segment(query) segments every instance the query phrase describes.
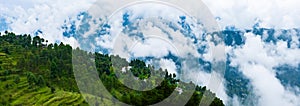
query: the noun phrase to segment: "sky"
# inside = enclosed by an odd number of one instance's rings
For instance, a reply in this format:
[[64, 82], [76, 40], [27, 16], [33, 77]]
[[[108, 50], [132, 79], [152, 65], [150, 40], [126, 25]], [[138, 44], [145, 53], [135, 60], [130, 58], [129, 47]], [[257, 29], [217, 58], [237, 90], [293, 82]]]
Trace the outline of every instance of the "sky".
[[[252, 33], [244, 33], [245, 44], [241, 46], [226, 46], [224, 51], [230, 55], [231, 66], [235, 67], [249, 79], [254, 88], [254, 93], [260, 97], [258, 104], [262, 106], [267, 105], [282, 105], [291, 106], [300, 105], [299, 94], [295, 94], [287, 89], [276, 77], [274, 67], [286, 64], [297, 67], [300, 62], [300, 58], [295, 55], [300, 54], [299, 45], [299, 37], [292, 30], [290, 33], [291, 37], [292, 47], [287, 47], [287, 41], [280, 40], [275, 44], [264, 42], [264, 37], [259, 37]], [[76, 21], [75, 24], [77, 27], [81, 23], [76, 20], [79, 13], [86, 11], [97, 1], [95, 0], [51, 0], [47, 1], [43, 0], [0, 0], [0, 31], [8, 30], [20, 34], [28, 33], [34, 35], [39, 29], [43, 33], [37, 34], [53, 43], [59, 41], [72, 45], [74, 47], [80, 47], [79, 42], [73, 37], [67, 37], [63, 36], [64, 29], [61, 27], [65, 25], [70, 27], [72, 21]], [[243, 30], [252, 28], [257, 22], [261, 27], [266, 28], [285, 29], [300, 28], [300, 15], [299, 0], [203, 0], [203, 2], [212, 13], [221, 29], [224, 29], [228, 26], [234, 26], [239, 29]], [[135, 52], [134, 56], [140, 56], [153, 55], [161, 57], [171, 51], [172, 47], [162, 40], [148, 39], [132, 48]], [[184, 51], [194, 52], [195, 57], [202, 57], [208, 61], [213, 61], [212, 53], [216, 53], [213, 48], [221, 48], [225, 45], [214, 45], [210, 42], [205, 42], [196, 45], [208, 45], [212, 48], [207, 48], [208, 53], [201, 55], [195, 52], [195, 48], [190, 45], [183, 45], [192, 42], [185, 38], [176, 39], [174, 46], [186, 49]], [[187, 75], [193, 80], [200, 84], [208, 84], [212, 74], [200, 71], [192, 71]], [[157, 62], [160, 66], [169, 70], [173, 73], [176, 73], [176, 66], [175, 62], [169, 59], [163, 59]], [[224, 101], [230, 101], [225, 92], [226, 88], [223, 81], [217, 94]], [[109, 36], [104, 36], [97, 39], [106, 39], [97, 43], [105, 47], [112, 47]], [[170, 16], [168, 9], [160, 9], [165, 11], [160, 14]], [[143, 13], [144, 8], [135, 7], [136, 12]], [[167, 30], [175, 36], [178, 32]], [[146, 48], [146, 53], [139, 51], [141, 48]], [[279, 36], [282, 31], [277, 31], [275, 35]], [[151, 48], [157, 48], [157, 51], [151, 51]], [[232, 98], [237, 101], [235, 105], [241, 104], [237, 100]], [[153, 13], [148, 13], [148, 15], [153, 15]], [[212, 39], [208, 37], [204, 39]], [[154, 29], [156, 32], [158, 29]]]

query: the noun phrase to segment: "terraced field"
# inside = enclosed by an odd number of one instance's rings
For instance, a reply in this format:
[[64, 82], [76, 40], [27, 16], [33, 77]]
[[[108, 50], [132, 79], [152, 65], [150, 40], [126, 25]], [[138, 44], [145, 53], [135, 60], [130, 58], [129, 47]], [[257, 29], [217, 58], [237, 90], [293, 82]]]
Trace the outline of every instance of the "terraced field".
[[36, 86], [34, 87], [30, 87], [25, 74], [20, 71], [16, 70], [5, 70], [6, 68], [10, 68], [10, 66], [14, 66], [13, 61], [13, 59], [3, 53], [2, 53], [0, 57], [0, 60], [2, 69], [0, 69], [0, 98], [0, 102], [9, 102], [7, 103], [3, 103], [1, 104], [17, 105], [21, 105], [30, 106], [34, 105], [41, 106], [39, 105], [48, 106], [69, 105], [88, 105], [81, 94], [72, 92], [68, 92], [61, 90], [57, 89], [53, 91], [48, 87], [40, 87]]
[[[57, 90], [53, 93], [52, 93], [50, 88], [46, 87], [38, 88], [39, 87], [31, 88], [30, 88], [28, 83], [26, 77], [21, 75], [19, 83], [15, 83], [14, 80], [18, 74], [11, 74], [7, 76], [2, 76], [0, 78], [2, 83], [0, 87], [1, 97], [1, 101], [5, 101], [8, 100], [10, 105], [41, 105], [45, 106], [72, 105], [87, 105], [87, 104], [84, 100], [84, 99], [81, 95], [77, 93], [67, 92], [61, 90]], [[4, 71], [5, 70], [1, 70], [1, 76]]]
[[[87, 106], [88, 104], [80, 93], [74, 92], [70, 92], [64, 91], [59, 88], [54, 88], [54, 89], [47, 86], [43, 87], [35, 86], [31, 87], [24, 72], [20, 70], [13, 68], [16, 67], [16, 58], [13, 58], [8, 55], [5, 54], [0, 52], [0, 106], [6, 104], [14, 106], [80, 106]], [[88, 95], [87, 98], [94, 99], [95, 103], [91, 105], [105, 105], [109, 106], [114, 104], [107, 98], [95, 99], [95, 97], [91, 95]], [[6, 69], [11, 69], [9, 70]]]

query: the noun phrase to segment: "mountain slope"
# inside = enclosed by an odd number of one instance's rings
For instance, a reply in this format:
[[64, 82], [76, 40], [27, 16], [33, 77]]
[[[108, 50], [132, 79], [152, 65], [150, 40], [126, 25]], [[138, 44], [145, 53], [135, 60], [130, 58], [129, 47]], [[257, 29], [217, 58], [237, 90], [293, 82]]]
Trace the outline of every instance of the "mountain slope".
[[[154, 71], [160, 73], [165, 79], [160, 86], [153, 90], [144, 92], [133, 90], [125, 86], [119, 81], [115, 75], [115, 72], [121, 67], [112, 66], [111, 58], [123, 59], [116, 56], [110, 56], [103, 54], [86, 52], [79, 49], [72, 49], [72, 46], [62, 44], [46, 44], [49, 42], [38, 36], [32, 37], [29, 35], [16, 35], [10, 32], [5, 32], [5, 34], [0, 37], [0, 86], [0, 101], [1, 105], [89, 105], [84, 101], [87, 100], [94, 102], [90, 105], [121, 105], [113, 101], [111, 97], [104, 95], [100, 96], [96, 95], [88, 94], [81, 95], [75, 79], [72, 64], [72, 51], [79, 51], [82, 55], [95, 56], [97, 69], [100, 78], [106, 87], [107, 90], [117, 99], [125, 103], [135, 105], [149, 105], [160, 101], [169, 96], [180, 83], [181, 87], [190, 87], [195, 86], [196, 90], [193, 94], [187, 105], [198, 105], [203, 97], [204, 101], [200, 103], [206, 103], [210, 101], [205, 101], [208, 98], [215, 97], [215, 94], [203, 87], [197, 86], [195, 84], [191, 83], [180, 82], [179, 80], [175, 79], [176, 75], [172, 75], [165, 71], [153, 70], [150, 66], [145, 66], [143, 61], [135, 60], [130, 62], [124, 61], [124, 63], [133, 67], [131, 71], [139, 78], [142, 79], [148, 78], [150, 75], [149, 71]], [[224, 105], [220, 99], [214, 98], [211, 105], [216, 106], [220, 106]], [[84, 73], [89, 70], [83, 68], [82, 71]], [[168, 101], [168, 103], [173, 104], [177, 102], [172, 101]], [[186, 97], [176, 99], [179, 101]], [[89, 60], [80, 60], [84, 62]], [[81, 67], [80, 65], [73, 67]], [[205, 96], [203, 92], [207, 93]]]

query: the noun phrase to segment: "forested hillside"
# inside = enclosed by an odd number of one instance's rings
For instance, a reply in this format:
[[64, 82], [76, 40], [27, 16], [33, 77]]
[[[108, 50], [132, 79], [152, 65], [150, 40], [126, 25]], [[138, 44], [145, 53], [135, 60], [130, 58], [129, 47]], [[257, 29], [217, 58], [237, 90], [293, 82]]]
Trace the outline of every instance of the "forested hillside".
[[[83, 55], [94, 56], [97, 70], [99, 77], [109, 92], [120, 101], [132, 105], [150, 105], [161, 101], [166, 98], [175, 90], [179, 82], [186, 87], [192, 86], [196, 86], [196, 91], [194, 92], [192, 97], [186, 105], [190, 106], [199, 104], [201, 99], [204, 98], [203, 94], [206, 90], [212, 96], [216, 95], [205, 88], [207, 87], [201, 87], [194, 84], [181, 82], [177, 79], [175, 74], [170, 74], [162, 69], [156, 70], [151, 66], [147, 66], [143, 61], [135, 60], [128, 62], [118, 56], [110, 56], [106, 54], [94, 53], [89, 53], [78, 48], [74, 49], [69, 45], [66, 45], [62, 43], [58, 44], [49, 44], [48, 41], [38, 36], [34, 37], [26, 34], [22, 35], [15, 35], [13, 32], [6, 32], [0, 36], [0, 105], [88, 105], [83, 96], [80, 92], [75, 79], [73, 71], [72, 58], [72, 51], [80, 52]], [[131, 71], [133, 75], [141, 79], [146, 79], [150, 77], [153, 72], [159, 73], [165, 79], [155, 89], [147, 91], [141, 91], [133, 90], [123, 85], [122, 82], [134, 82], [134, 80], [118, 79], [115, 74], [117, 71], [121, 71], [121, 67], [131, 66], [130, 71], [123, 72], [126, 77], [130, 76], [129, 72]], [[116, 103], [109, 96], [100, 96], [90, 95], [91, 98], [96, 98], [94, 105], [121, 105]], [[214, 106], [220, 106], [224, 105], [219, 98], [215, 98], [211, 105]], [[120, 64], [112, 66], [112, 60], [117, 59], [120, 63]], [[82, 74], [88, 70], [86, 69], [82, 69]], [[169, 101], [171, 104], [176, 105], [174, 101]], [[82, 66], [73, 66], [77, 68]], [[209, 105], [203, 102], [203, 105]], [[81, 60], [85, 62], [89, 60]], [[156, 84], [156, 81], [151, 83]], [[182, 98], [178, 98], [179, 101]]]

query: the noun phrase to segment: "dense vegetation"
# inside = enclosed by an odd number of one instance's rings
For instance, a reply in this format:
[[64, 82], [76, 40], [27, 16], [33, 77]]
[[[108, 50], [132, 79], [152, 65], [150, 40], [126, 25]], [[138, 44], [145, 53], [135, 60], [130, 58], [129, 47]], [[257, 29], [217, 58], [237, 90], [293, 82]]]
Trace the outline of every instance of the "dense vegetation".
[[[33, 37], [29, 35], [16, 35], [13, 33], [5, 31], [5, 34], [0, 36], [0, 95], [0, 105], [88, 105], [83, 96], [80, 92], [74, 77], [72, 62], [72, 51], [76, 51], [83, 55], [95, 57], [96, 69], [101, 80], [109, 92], [120, 101], [132, 105], [150, 105], [161, 101], [168, 97], [178, 86], [179, 84], [183, 87], [190, 87], [195, 86], [196, 90], [190, 100], [186, 105], [199, 105], [201, 98], [208, 98], [207, 95], [213, 97], [216, 95], [203, 87], [197, 86], [192, 83], [185, 83], [175, 79], [176, 75], [168, 74], [168, 72], [161, 69], [156, 70], [151, 66], [147, 66], [143, 61], [135, 60], [128, 62], [118, 56], [110, 56], [105, 54], [95, 53], [90, 53], [78, 49], [74, 49], [70, 46], [62, 43], [58, 44], [48, 44], [48, 41], [38, 36]], [[165, 78], [161, 83], [149, 80], [146, 81], [158, 86], [154, 89], [146, 91], [140, 91], [131, 89], [122, 83], [131, 83], [151, 77], [155, 73]], [[99, 91], [98, 95], [91, 95], [85, 99], [96, 98], [94, 105], [121, 105], [114, 102], [110, 97], [103, 95]], [[122, 67], [127, 67], [130, 66], [131, 68], [121, 74], [126, 77], [118, 79], [115, 74], [120, 73]], [[216, 106], [220, 106], [224, 105], [220, 99], [215, 98], [210, 105]], [[88, 72], [88, 69], [82, 68], [82, 73]], [[167, 101], [171, 104], [176, 105], [176, 102], [172, 101]], [[84, 64], [73, 67], [83, 67], [86, 65]], [[129, 77], [137, 77], [138, 79], [130, 79]], [[178, 101], [182, 100], [184, 97], [182, 98], [177, 98]], [[200, 102], [204, 105], [207, 105], [206, 102]], [[203, 92], [208, 93], [205, 97]], [[114, 60], [119, 62], [113, 64]], [[85, 62], [89, 60], [81, 60]], [[141, 85], [133, 85], [137, 87]]]

